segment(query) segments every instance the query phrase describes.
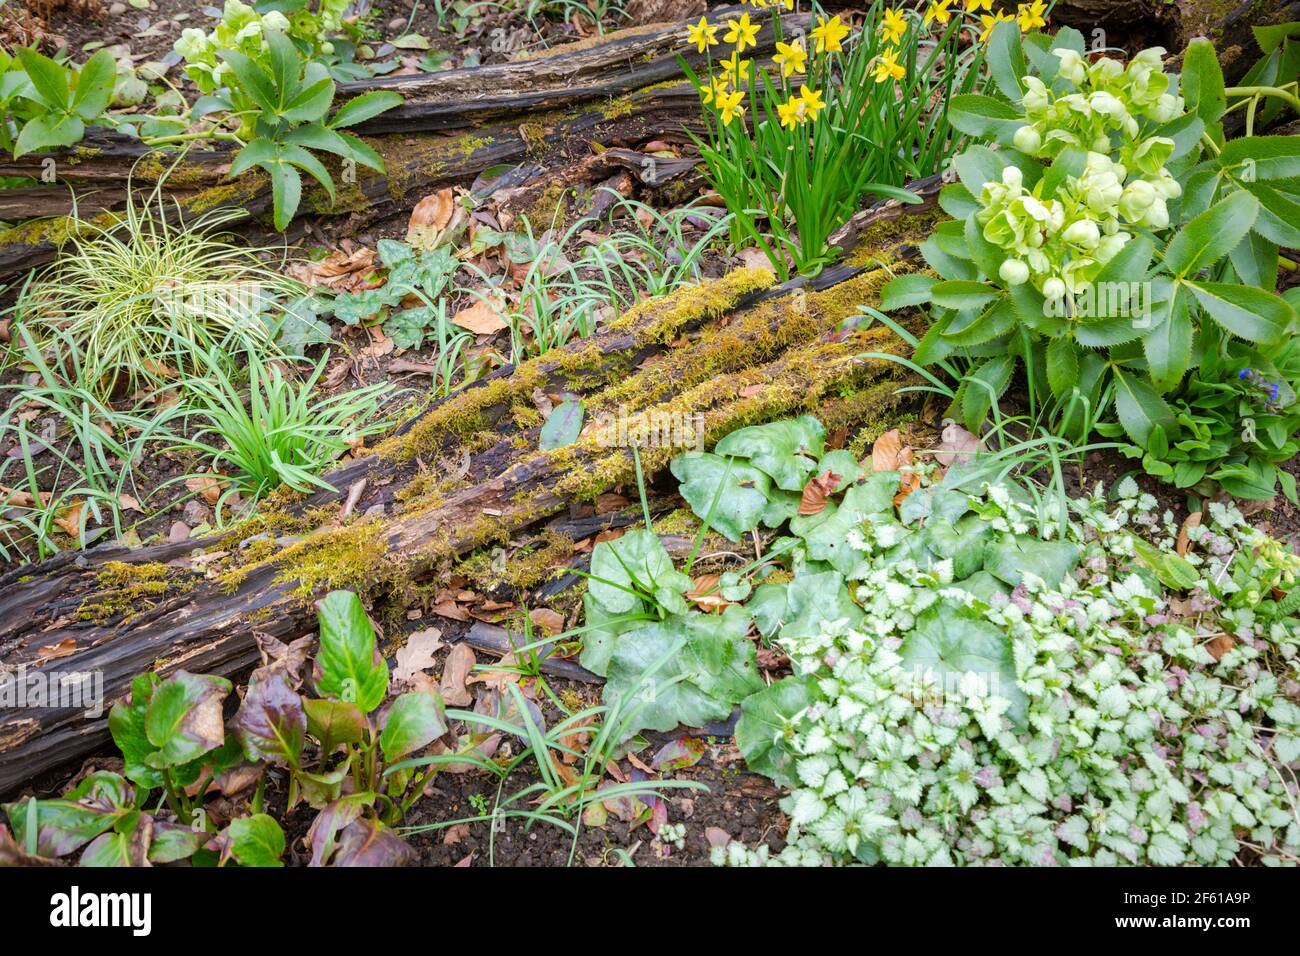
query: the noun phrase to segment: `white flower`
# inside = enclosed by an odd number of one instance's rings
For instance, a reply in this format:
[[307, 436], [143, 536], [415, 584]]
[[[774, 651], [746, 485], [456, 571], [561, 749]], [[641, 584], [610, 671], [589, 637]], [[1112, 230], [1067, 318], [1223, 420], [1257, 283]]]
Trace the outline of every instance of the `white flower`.
[[1077, 86], [1083, 83], [1087, 77], [1087, 69], [1082, 56], [1072, 49], [1059, 49], [1054, 51], [1060, 62], [1058, 75], [1066, 78]]

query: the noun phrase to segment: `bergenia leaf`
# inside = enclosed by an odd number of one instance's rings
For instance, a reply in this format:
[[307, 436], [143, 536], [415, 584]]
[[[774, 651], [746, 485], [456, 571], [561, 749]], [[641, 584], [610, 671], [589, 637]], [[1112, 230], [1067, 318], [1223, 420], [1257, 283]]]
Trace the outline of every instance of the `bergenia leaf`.
[[234, 727], [248, 759], [255, 761], [261, 760], [281, 766], [298, 767], [303, 749], [308, 722], [301, 698], [282, 674], [274, 673], [251, 684], [235, 716]]
[[320, 676], [316, 683], [318, 693], [341, 701], [355, 703], [363, 713], [369, 713], [381, 704], [387, 693], [389, 678], [388, 664], [381, 658], [376, 660], [376, 635], [363, 606], [355, 593], [335, 590], [327, 595], [319, 604], [320, 648], [316, 661]]
[[226, 742], [221, 703], [233, 688], [229, 680], [213, 675], [196, 675], [182, 670], [174, 673], [155, 689], [144, 720], [145, 735], [157, 750], [146, 758], [147, 765], [160, 770], [191, 763]]

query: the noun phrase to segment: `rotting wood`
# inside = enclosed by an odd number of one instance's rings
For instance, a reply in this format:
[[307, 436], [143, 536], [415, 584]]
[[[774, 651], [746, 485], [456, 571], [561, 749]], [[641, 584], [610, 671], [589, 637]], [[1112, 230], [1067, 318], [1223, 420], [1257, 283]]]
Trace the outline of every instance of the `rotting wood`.
[[[387, 515], [331, 524], [327, 512], [339, 499], [302, 511], [298, 519], [322, 524], [286, 548], [267, 541], [256, 560], [238, 545], [264, 528], [239, 529], [222, 537], [131, 551], [105, 546], [0, 575], [0, 667], [9, 672], [23, 666], [44, 672], [102, 674], [105, 709], [127, 692], [132, 675], [145, 670], [239, 674], [257, 660], [255, 633], [291, 640], [314, 629], [313, 596], [336, 587], [354, 588], [382, 604], [417, 599], [421, 585], [475, 548], [499, 542], [633, 478], [631, 450], [605, 446], [598, 432], [585, 433], [576, 444], [548, 452], [536, 452], [536, 426], [510, 428], [511, 422], [486, 416], [467, 437], [447, 432], [445, 447], [486, 434], [495, 437], [470, 451], [466, 481], [441, 489], [410, 468], [420, 455], [404, 455], [400, 444], [329, 476], [342, 495], [362, 475], [403, 474], [390, 484], [415, 493], [400, 499], [380, 480], [367, 484], [393, 506]], [[809, 411], [819, 412], [829, 425], [877, 423], [896, 406], [903, 368], [893, 362], [860, 359], [863, 352], [903, 352], [905, 345], [883, 329], [841, 329], [863, 303], [871, 303], [890, 270], [855, 263], [892, 257], [891, 268], [907, 270], [908, 240], [882, 237], [874, 249], [866, 236], [844, 265], [773, 289], [754, 277], [732, 283], [719, 308], [717, 290], [728, 278], [653, 301], [598, 339], [576, 342], [439, 403], [405, 430], [405, 440], [442, 439], [418, 431], [437, 416], [491, 410], [494, 394], [510, 408], [514, 389], [606, 360], [622, 374], [596, 375], [585, 383], [567, 379], [593, 409], [700, 414], [708, 445], [737, 426]], [[106, 741], [106, 721], [65, 706], [0, 712], [0, 793], [92, 751]], [[642, 461], [651, 479], [667, 465], [671, 449], [647, 449]], [[162, 594], [136, 592], [135, 581], [161, 572], [171, 584]], [[73, 654], [46, 661], [43, 650], [71, 640]], [[892, 206], [883, 224], [901, 225], [906, 219]], [[922, 187], [931, 202], [936, 183]]]

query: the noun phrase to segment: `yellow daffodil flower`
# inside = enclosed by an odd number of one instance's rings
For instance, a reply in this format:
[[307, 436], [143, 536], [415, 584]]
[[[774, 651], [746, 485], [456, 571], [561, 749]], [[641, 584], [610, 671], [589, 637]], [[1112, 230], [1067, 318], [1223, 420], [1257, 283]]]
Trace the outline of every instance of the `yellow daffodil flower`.
[[949, 7], [953, 0], [937, 0], [927, 8], [923, 21], [923, 25], [928, 27], [931, 22], [936, 22], [941, 25], [946, 25], [949, 21], [951, 17], [951, 11]]
[[818, 113], [825, 108], [825, 103], [820, 92], [809, 88], [806, 84], [801, 85], [800, 97], [806, 109], [809, 120], [816, 120]]
[[696, 45], [698, 52], [704, 52], [706, 48], [718, 45], [717, 33], [718, 27], [709, 23], [706, 18], [702, 16], [697, 24], [688, 27], [688, 42]]
[[733, 51], [732, 55], [728, 58], [721, 60], [720, 64], [728, 80], [738, 86], [748, 79], [752, 63], [752, 59], [742, 59], [737, 52]]
[[897, 60], [897, 50], [889, 49], [878, 55], [872, 68], [874, 78], [876, 83], [883, 83], [890, 79], [901, 80], [905, 75], [905, 68]]
[[782, 77], [789, 77], [796, 74], [804, 74], [806, 70], [806, 63], [807, 53], [800, 40], [796, 40], [794, 43], [788, 44], [781, 42], [776, 42], [777, 52], [773, 59], [780, 68]]
[[992, 12], [992, 0], [965, 0], [965, 10], [969, 13], [976, 13], [981, 9]]
[[1046, 3], [1042, 0], [1034, 0], [1030, 3], [1022, 3], [1018, 6], [1016, 19], [1022, 32], [1028, 32], [1037, 27], [1046, 27], [1046, 22], [1044, 16], [1046, 9]]
[[993, 28], [1000, 22], [1009, 21], [1015, 19], [1010, 15], [1000, 11], [991, 16], [983, 14], [980, 15], [980, 20], [983, 25], [983, 29], [978, 38], [980, 42], [987, 42], [991, 36]]
[[778, 104], [777, 109], [780, 125], [785, 128], [791, 128], [803, 124], [807, 118], [807, 105], [801, 97], [791, 97], [787, 102]]
[[710, 81], [707, 85], [700, 87], [700, 93], [702, 101], [706, 105], [712, 102], [720, 95], [726, 92], [729, 84], [726, 76], [721, 76]]
[[719, 116], [724, 126], [728, 126], [733, 119], [744, 116], [745, 109], [741, 104], [744, 98], [744, 93], [738, 90], [730, 93], [721, 93], [716, 98], [716, 104], [719, 110]]
[[725, 22], [727, 30], [722, 39], [728, 43], [735, 43], [737, 52], [742, 52], [748, 46], [756, 47], [757, 36], [759, 29], [759, 24], [751, 23], [748, 13], [744, 13], [738, 20], [729, 20]]
[[885, 11], [882, 21], [879, 27], [879, 31], [885, 42], [893, 44], [899, 44], [903, 36], [907, 31], [908, 26], [906, 18], [898, 11], [890, 9]]
[[842, 50], [842, 42], [849, 34], [849, 28], [843, 23], [837, 14], [828, 21], [823, 17], [818, 17], [818, 25], [810, 32], [815, 41], [815, 49], [816, 53], [829, 52], [837, 52]]

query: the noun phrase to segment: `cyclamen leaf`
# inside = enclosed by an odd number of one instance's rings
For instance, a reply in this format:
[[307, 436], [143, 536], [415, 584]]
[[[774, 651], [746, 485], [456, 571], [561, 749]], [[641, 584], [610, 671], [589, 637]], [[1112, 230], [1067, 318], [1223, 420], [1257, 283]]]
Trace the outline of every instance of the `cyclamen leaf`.
[[751, 426], [734, 431], [719, 441], [715, 448], [717, 455], [734, 455], [741, 458], [748, 458], [753, 466], [767, 473], [782, 490], [800, 492], [824, 450], [825, 429], [818, 420], [809, 416], [780, 421], [764, 425]]
[[750, 770], [769, 776], [778, 786], [793, 787], [795, 782], [791, 774], [794, 755], [786, 741], [786, 729], [793, 719], [820, 698], [816, 680], [808, 676], [786, 678], [746, 698], [741, 704], [741, 715], [737, 723], [735, 733], [736, 744]]
[[581, 433], [584, 414], [584, 404], [579, 400], [568, 400], [555, 406], [540, 430], [538, 446], [539, 450], [546, 451], [574, 443]]
[[920, 615], [898, 651], [903, 667], [932, 673], [942, 682], [944, 677], [976, 674], [983, 678], [990, 693], [1007, 700], [1011, 705], [1006, 715], [1016, 724], [1022, 726], [1027, 715], [1028, 699], [1016, 684], [1016, 674], [1009, 635], [990, 623], [975, 617], [966, 609], [944, 601]]
[[673, 459], [670, 466], [673, 475], [680, 483], [679, 492], [690, 506], [694, 514], [703, 521], [707, 514], [711, 527], [732, 541], [738, 541], [757, 526], [768, 504], [771, 490], [771, 481], [766, 473], [742, 461], [729, 460], [710, 453], [688, 452]]
[[[631, 612], [636, 607], [638, 599], [632, 589], [634, 584], [642, 590], [650, 592], [665, 584], [678, 584], [679, 575], [657, 535], [643, 528], [626, 533], [614, 541], [601, 542], [593, 549], [588, 593], [608, 611], [618, 614]], [[691, 582], [686, 578], [688, 589]]]

